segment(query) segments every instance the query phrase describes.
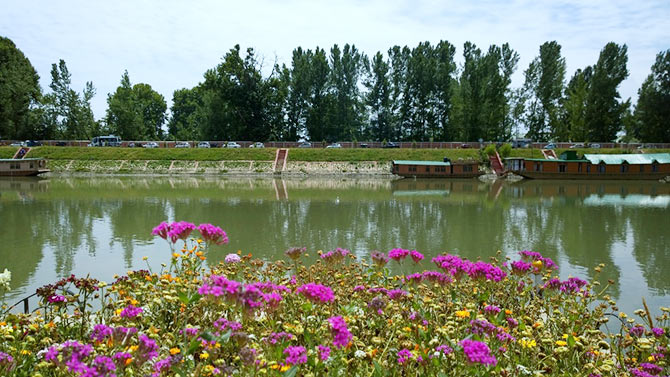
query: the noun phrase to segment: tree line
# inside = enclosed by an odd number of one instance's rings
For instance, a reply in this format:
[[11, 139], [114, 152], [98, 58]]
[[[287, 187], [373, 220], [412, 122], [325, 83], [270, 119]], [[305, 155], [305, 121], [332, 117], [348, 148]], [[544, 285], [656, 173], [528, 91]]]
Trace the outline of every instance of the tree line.
[[107, 96], [108, 107], [104, 119], [95, 120], [89, 103], [97, 91], [90, 81], [80, 92], [72, 88], [71, 75], [63, 59], [52, 65], [50, 91], [44, 95], [38, 83], [39, 77], [29, 61], [10, 39], [0, 37], [0, 139], [89, 139], [99, 134], [113, 133], [127, 140], [157, 140], [161, 139], [208, 140], [295, 141], [301, 139], [317, 141], [359, 140], [376, 141], [504, 141], [516, 136], [525, 136], [534, 140], [614, 141], [622, 130], [627, 139], [645, 142], [670, 142], [670, 49], [659, 53], [649, 75], [639, 90], [636, 106], [621, 98], [618, 87], [628, 76], [626, 44], [606, 43], [594, 65], [580, 68], [566, 81], [566, 62], [556, 41], [545, 42], [524, 72], [524, 84], [516, 89], [511, 87], [511, 77], [518, 68], [519, 54], [507, 44], [491, 45], [485, 51], [469, 41], [463, 45], [463, 64], [456, 64], [456, 47], [447, 41], [419, 43], [416, 47], [394, 46], [384, 53], [378, 52], [370, 58], [352, 45], [333, 45], [329, 50], [294, 48], [290, 63], [273, 65], [268, 75], [252, 47], [243, 52], [238, 44], [229, 50], [218, 65], [206, 71], [201, 82], [194, 87], [175, 90], [168, 117], [166, 100], [147, 83], [132, 84], [127, 71], [122, 74], [119, 87]]

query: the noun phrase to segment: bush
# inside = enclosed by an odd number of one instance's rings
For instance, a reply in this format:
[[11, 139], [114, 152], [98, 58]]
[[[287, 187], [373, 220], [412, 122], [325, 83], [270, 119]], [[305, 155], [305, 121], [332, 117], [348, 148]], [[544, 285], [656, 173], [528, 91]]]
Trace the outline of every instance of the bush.
[[495, 155], [496, 151], [496, 148], [494, 144], [489, 144], [484, 148], [484, 152], [483, 150], [485, 156], [490, 156], [488, 157]]
[[505, 158], [510, 157], [510, 156], [512, 152], [512, 148], [511, 144], [507, 143], [507, 144], [502, 145], [499, 150], [499, 155], [500, 153], [501, 158]]

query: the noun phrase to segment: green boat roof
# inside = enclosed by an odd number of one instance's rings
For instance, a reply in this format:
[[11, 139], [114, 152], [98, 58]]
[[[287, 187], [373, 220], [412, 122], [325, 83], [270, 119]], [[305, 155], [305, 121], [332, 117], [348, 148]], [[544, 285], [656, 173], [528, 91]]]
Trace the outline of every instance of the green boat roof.
[[393, 160], [392, 163], [396, 165], [417, 165], [444, 166], [450, 166], [451, 164], [450, 162], [434, 161], [428, 161], [408, 160]]
[[589, 162], [588, 160], [584, 159], [552, 159], [532, 158], [521, 158], [526, 161], [530, 161], [549, 162]]
[[650, 164], [655, 161], [661, 164], [665, 164], [670, 163], [670, 153], [650, 153], [648, 154], [585, 154], [584, 158], [588, 160], [593, 164], [599, 164], [603, 162], [608, 165], [618, 165], [623, 163], [624, 161], [631, 165], [638, 164]]

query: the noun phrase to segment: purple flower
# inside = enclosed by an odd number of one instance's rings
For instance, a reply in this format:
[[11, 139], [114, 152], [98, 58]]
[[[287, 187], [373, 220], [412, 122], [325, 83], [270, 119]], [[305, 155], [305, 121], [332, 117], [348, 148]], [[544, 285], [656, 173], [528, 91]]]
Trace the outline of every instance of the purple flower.
[[111, 357], [101, 355], [96, 357], [93, 361], [91, 365], [87, 370], [85, 374], [82, 374], [82, 376], [100, 377], [116, 377], [116, 374], [112, 373], [117, 369], [115, 364]]
[[637, 377], [655, 377], [655, 376], [642, 370], [631, 368], [629, 368], [629, 371], [632, 376]]
[[328, 319], [331, 326], [331, 333], [333, 337], [333, 344], [337, 349], [347, 346], [353, 337], [351, 333], [350, 333], [344, 320], [341, 316], [336, 316]]
[[240, 262], [241, 260], [240, 256], [236, 255], [238, 254], [231, 253], [225, 256], [224, 262], [228, 264], [232, 264]]
[[639, 365], [644, 371], [652, 374], [657, 375], [663, 371], [663, 368], [655, 364], [649, 363], [640, 363]]
[[510, 328], [514, 328], [518, 326], [518, 321], [515, 319], [510, 317], [505, 320], [507, 321]]
[[154, 340], [143, 334], [139, 336], [139, 346], [136, 352], [136, 355], [138, 359], [143, 361], [150, 360], [158, 356], [158, 350], [159, 348], [157, 344]]
[[472, 363], [479, 363], [483, 365], [495, 366], [497, 362], [496, 358], [492, 355], [490, 350], [488, 346], [484, 343], [479, 341], [475, 341], [468, 339], [464, 339], [459, 344], [463, 347], [463, 351], [467, 359]]
[[[214, 243], [218, 245], [228, 243], [228, 238], [226, 232], [219, 227], [217, 227], [211, 224], [200, 224], [197, 228], [201, 234], [203, 239], [207, 242]], [[189, 227], [194, 225], [189, 223], [184, 223], [184, 232], [189, 228], [188, 233], [183, 237], [180, 236], [179, 238], [185, 239], [188, 235], [194, 229]]]
[[330, 347], [322, 345], [318, 345], [317, 347], [320, 359], [325, 362], [329, 357], [331, 351]]
[[13, 358], [12, 356], [6, 353], [0, 351], [0, 365], [12, 363], [14, 359]]
[[378, 267], [383, 267], [387, 264], [390, 259], [386, 254], [378, 251], [374, 251], [371, 253], [371, 257], [373, 261], [377, 266]]
[[361, 291], [365, 290], [365, 286], [361, 285], [356, 285], [353, 290], [355, 292]]
[[289, 340], [293, 339], [294, 336], [292, 334], [284, 332], [280, 332], [278, 333], [271, 333], [267, 339], [266, 337], [266, 341], [272, 345], [274, 345], [279, 342], [281, 342], [284, 340]]
[[101, 342], [104, 341], [107, 337], [111, 337], [113, 333], [113, 329], [110, 327], [103, 324], [99, 324], [95, 325], [90, 337], [93, 341]]
[[398, 262], [399, 262], [409, 255], [410, 251], [405, 249], [397, 248], [395, 249], [393, 249], [388, 252], [388, 257]]
[[435, 351], [440, 352], [445, 355], [451, 354], [453, 351], [453, 349], [447, 345], [441, 345], [437, 347], [436, 347]]
[[395, 300], [400, 299], [406, 296], [409, 293], [401, 289], [392, 289], [394, 290], [390, 290], [387, 292], [387, 296], [392, 300]]
[[656, 338], [663, 336], [665, 333], [664, 329], [655, 327], [651, 329], [651, 331]]
[[378, 313], [378, 314], [382, 314], [382, 310], [387, 306], [387, 301], [384, 297], [380, 296], [377, 296], [371, 300], [368, 304], [368, 308]]
[[451, 283], [452, 281], [451, 277], [437, 271], [426, 271], [422, 273], [424, 280], [427, 280], [433, 283], [436, 283], [440, 285], [445, 285]]
[[222, 332], [224, 332], [227, 330], [235, 331], [239, 331], [242, 329], [242, 325], [238, 322], [232, 321], [228, 321], [228, 320], [224, 318], [220, 318], [214, 322], [213, 327]]
[[501, 312], [501, 308], [497, 306], [493, 305], [488, 305], [484, 308], [484, 312], [489, 315], [497, 315]]
[[306, 252], [306, 247], [301, 247], [303, 248], [297, 247], [292, 247], [285, 251], [285, 254], [291, 258], [291, 259], [296, 260], [300, 258], [302, 254]]
[[126, 360], [128, 360], [132, 358], [132, 354], [125, 352], [116, 352], [112, 357], [113, 360], [118, 367], [123, 368], [126, 364]]
[[190, 337], [194, 337], [194, 336], [198, 335], [200, 329], [196, 328], [187, 327], [182, 330], [179, 331], [180, 334], [185, 334]]
[[335, 264], [339, 263], [343, 261], [345, 256], [349, 254], [350, 254], [350, 250], [344, 249], [338, 247], [334, 250], [328, 252], [321, 255], [320, 258], [326, 262], [330, 263], [331, 264]]
[[408, 349], [404, 348], [402, 350], [398, 351], [397, 355], [398, 357], [397, 361], [399, 365], [405, 364], [409, 359], [410, 361], [413, 355]]
[[632, 336], [640, 337], [644, 335], [645, 332], [645, 328], [642, 326], [638, 326], [640, 325], [632, 327], [629, 331], [629, 334]]
[[503, 270], [490, 264], [486, 263], [482, 261], [478, 261], [474, 263], [470, 263], [468, 267], [466, 272], [472, 279], [483, 278], [487, 280], [498, 282], [505, 278], [507, 275]]
[[129, 305], [121, 311], [120, 316], [120, 317], [125, 318], [132, 318], [136, 317], [142, 313], [143, 309], [139, 307], [136, 307], [132, 305]]
[[419, 252], [415, 250], [410, 251], [410, 253], [411, 259], [413, 259], [415, 263], [419, 263], [420, 261], [424, 259], [424, 255]]
[[532, 267], [531, 263], [529, 263], [519, 260], [521, 261], [516, 261], [511, 263], [512, 272], [519, 275], [522, 275], [530, 271]]
[[54, 295], [56, 294], [52, 295], [47, 298], [47, 302], [54, 304], [57, 303], [67, 302], [67, 298], [65, 296], [59, 295]]
[[241, 286], [239, 282], [232, 280], [228, 280], [225, 276], [215, 275], [211, 275], [198, 290], [199, 295], [210, 295], [216, 297], [225, 296], [229, 299], [235, 299]]
[[306, 349], [302, 346], [290, 346], [285, 348], [283, 352], [286, 356], [285, 362], [288, 364], [295, 365], [302, 364], [307, 362], [307, 358]]
[[309, 283], [301, 286], [297, 288], [296, 292], [301, 293], [305, 297], [311, 301], [319, 303], [326, 303], [334, 301], [334, 295], [332, 289], [326, 286], [318, 284], [313, 283]]
[[185, 240], [196, 227], [194, 224], [183, 221], [178, 222], [174, 222], [169, 226], [169, 230], [167, 234], [173, 244], [180, 239]]
[[154, 370], [159, 377], [162, 372], [165, 372], [169, 370], [172, 364], [172, 357], [169, 356], [165, 358], [158, 361], [154, 364]]
[[152, 230], [152, 234], [160, 236], [162, 238], [167, 240], [169, 229], [170, 231], [170, 225], [166, 222], [162, 222]]

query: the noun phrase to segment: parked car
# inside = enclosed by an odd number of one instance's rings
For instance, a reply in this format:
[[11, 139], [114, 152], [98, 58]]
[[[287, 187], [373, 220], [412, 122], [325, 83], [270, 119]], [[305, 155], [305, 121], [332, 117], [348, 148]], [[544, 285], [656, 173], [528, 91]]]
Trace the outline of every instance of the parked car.
[[67, 146], [67, 143], [63, 141], [58, 141], [60, 142], [56, 142], [55, 145], [56, 146]]
[[332, 143], [334, 144], [331, 144], [327, 146], [325, 147], [329, 149], [332, 148], [342, 148], [341, 144], [337, 143]]
[[556, 149], [557, 147], [558, 146], [554, 143], [550, 143], [546, 145], [545, 144], [544, 149]]
[[144, 144], [141, 146], [144, 148], [158, 148], [158, 144], [155, 142], [148, 142]]
[[582, 148], [585, 148], [585, 145], [582, 143], [577, 143], [572, 145], [571, 144], [570, 149]]
[[261, 142], [256, 142], [249, 145], [249, 148], [264, 148], [264, 144]]
[[224, 144], [223, 147], [228, 148], [241, 148], [241, 145], [236, 142], [228, 142]]
[[589, 145], [590, 148], [596, 149], [600, 149], [601, 147], [601, 145], [596, 143], [594, 144]]
[[15, 142], [10, 144], [10, 146], [15, 147], [25, 147], [26, 145], [26, 143], [22, 141], [20, 142]]
[[397, 143], [392, 142], [388, 142], [384, 144], [383, 143], [382, 148], [400, 148], [400, 145]]
[[199, 148], [209, 148], [211, 147], [210, 143], [206, 141], [201, 141], [203, 142], [199, 142], [197, 146]]
[[311, 143], [309, 142], [303, 141], [305, 142], [301, 142], [298, 146], [298, 148], [311, 148]]
[[358, 147], [363, 148], [367, 148], [371, 147], [369, 145], [365, 143], [362, 143], [358, 145], [360, 146]]
[[26, 146], [31, 147], [38, 146], [42, 146], [42, 143], [38, 141], [32, 140], [28, 140], [25, 142]]
[[190, 143], [182, 141], [178, 141], [180, 142], [176, 142], [175, 147], [176, 148], [189, 148], [191, 147]]
[[459, 148], [464, 149], [466, 149], [471, 148], [470, 144], [466, 143], [462, 143], [459, 147]]

